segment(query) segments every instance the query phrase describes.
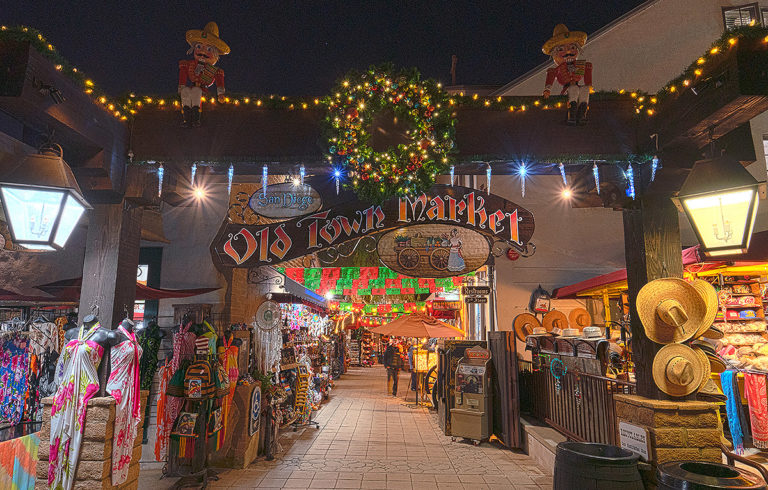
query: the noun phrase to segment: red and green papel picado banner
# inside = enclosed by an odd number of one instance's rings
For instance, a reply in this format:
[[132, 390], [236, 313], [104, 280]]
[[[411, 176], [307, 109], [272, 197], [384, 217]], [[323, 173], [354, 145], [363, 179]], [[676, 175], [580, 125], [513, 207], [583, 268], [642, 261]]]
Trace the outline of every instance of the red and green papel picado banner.
[[276, 268], [280, 272], [310, 290], [323, 295], [329, 292], [337, 296], [364, 295], [383, 295], [418, 294], [449, 291], [455, 290], [462, 284], [463, 276], [440, 278], [413, 278], [402, 275], [386, 267], [327, 267], [323, 268]]

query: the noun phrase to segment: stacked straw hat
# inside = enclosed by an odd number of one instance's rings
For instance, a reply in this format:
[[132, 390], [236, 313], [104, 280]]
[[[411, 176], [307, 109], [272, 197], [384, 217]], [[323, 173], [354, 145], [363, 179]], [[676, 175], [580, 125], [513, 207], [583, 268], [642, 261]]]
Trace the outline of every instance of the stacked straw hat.
[[[704, 280], [696, 280], [691, 283], [679, 278], [661, 278], [646, 284], [638, 293], [636, 307], [647, 337], [657, 343], [666, 344], [655, 356], [652, 369], [654, 381], [661, 391], [671, 396], [684, 396], [700, 391], [705, 396], [719, 396], [713, 392], [710, 376], [712, 372], [718, 372], [722, 361], [707, 341], [697, 340], [701, 337], [716, 338], [723, 332], [712, 325], [718, 310], [718, 298], [713, 286]], [[693, 341], [690, 346], [683, 343]]]
[[516, 316], [513, 323], [513, 327], [516, 337], [524, 343], [529, 335], [536, 334], [542, 334], [546, 332], [538, 318], [532, 314], [528, 313], [523, 313]]
[[569, 323], [567, 317], [562, 311], [556, 310], [551, 310], [544, 315], [543, 320], [543, 328], [549, 333], [556, 336], [561, 336], [569, 327]]

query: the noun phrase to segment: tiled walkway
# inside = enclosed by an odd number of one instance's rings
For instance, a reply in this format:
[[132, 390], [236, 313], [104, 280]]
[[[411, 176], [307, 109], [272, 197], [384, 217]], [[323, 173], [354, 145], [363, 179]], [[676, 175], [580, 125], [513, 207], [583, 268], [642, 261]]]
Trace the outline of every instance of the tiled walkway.
[[[257, 461], [247, 469], [222, 471], [219, 482], [211, 482], [211, 487], [250, 488], [342, 488], [425, 490], [437, 488], [476, 489], [490, 488], [519, 489], [550, 489], [553, 481], [525, 454], [502, 449], [486, 444], [477, 447], [464, 443], [451, 441], [438, 427], [436, 415], [424, 408], [409, 409], [402, 398], [408, 374], [402, 376], [400, 382], [401, 397], [395, 398], [385, 395], [386, 383], [385, 370], [380, 367], [369, 368], [354, 368], [338, 381], [329, 401], [315, 416], [322, 426], [319, 430], [312, 428], [297, 432], [283, 432], [280, 441], [282, 451], [273, 462]], [[142, 471], [140, 488], [165, 489], [174, 481], [164, 480], [157, 482], [159, 472]]]

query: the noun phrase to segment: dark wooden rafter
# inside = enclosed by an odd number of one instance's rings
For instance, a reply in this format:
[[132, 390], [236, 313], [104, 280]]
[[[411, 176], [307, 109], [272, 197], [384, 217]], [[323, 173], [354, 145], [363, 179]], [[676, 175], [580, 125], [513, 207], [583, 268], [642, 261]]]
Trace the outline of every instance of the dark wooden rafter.
[[[16, 123], [2, 128], [10, 135], [34, 147], [39, 146], [52, 131], [55, 142], [64, 148], [64, 158], [72, 168], [85, 195], [89, 202], [118, 202], [122, 199], [124, 180], [128, 134], [127, 125], [93, 102], [87, 94], [28, 43], [6, 40], [0, 42], [0, 111], [6, 113]], [[40, 90], [43, 85], [57, 89], [64, 99], [61, 103], [56, 103], [49, 93]]]

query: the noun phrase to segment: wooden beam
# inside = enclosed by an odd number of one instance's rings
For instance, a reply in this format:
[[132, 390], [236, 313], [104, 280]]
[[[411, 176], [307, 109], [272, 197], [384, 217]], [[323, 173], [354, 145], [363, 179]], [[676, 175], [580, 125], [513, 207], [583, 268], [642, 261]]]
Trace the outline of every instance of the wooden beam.
[[[0, 109], [21, 124], [23, 128], [20, 136], [33, 147], [41, 144], [49, 131], [54, 131], [54, 140], [64, 148], [64, 160], [72, 167], [87, 200], [120, 202], [125, 168], [128, 134], [127, 126], [104, 108], [98, 105], [72, 80], [56, 69], [53, 63], [26, 42], [5, 40], [0, 43], [0, 92]], [[58, 104], [49, 94], [40, 91], [40, 83], [56, 88], [65, 99]], [[97, 177], [102, 179], [91, 181], [85, 177]]]
[[659, 134], [659, 143], [662, 148], [681, 144], [683, 139], [697, 148], [707, 146], [711, 136], [715, 139], [720, 138], [768, 109], [768, 45], [760, 40], [740, 39], [736, 46], [702, 66], [703, 74], [693, 79], [690, 88], [679, 87], [683, 92], [660, 103], [655, 117], [651, 120], [649, 134], [655, 133]]
[[639, 290], [650, 281], [665, 277], [682, 277], [683, 270], [681, 252], [682, 248], [678, 220], [678, 211], [667, 194], [647, 194], [640, 201], [636, 208], [623, 210], [625, 251], [632, 338], [632, 351], [638, 395], [654, 399], [663, 399], [664, 395], [658, 389], [653, 380], [651, 369], [655, 355], [662, 346], [649, 340], [637, 315], [636, 300]]

